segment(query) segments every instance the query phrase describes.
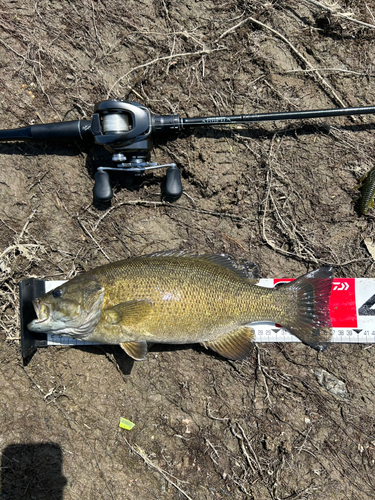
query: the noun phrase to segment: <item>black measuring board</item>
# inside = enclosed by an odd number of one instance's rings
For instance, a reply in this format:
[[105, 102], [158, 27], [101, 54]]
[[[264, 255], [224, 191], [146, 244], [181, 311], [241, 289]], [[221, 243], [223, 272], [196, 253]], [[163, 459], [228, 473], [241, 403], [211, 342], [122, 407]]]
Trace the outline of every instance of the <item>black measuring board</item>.
[[27, 358], [33, 354], [38, 347], [47, 347], [47, 334], [30, 332], [27, 328], [27, 326], [36, 316], [32, 303], [32, 300], [45, 294], [45, 281], [33, 278], [29, 278], [20, 282], [19, 285], [20, 307], [21, 346], [21, 351], [23, 359]]

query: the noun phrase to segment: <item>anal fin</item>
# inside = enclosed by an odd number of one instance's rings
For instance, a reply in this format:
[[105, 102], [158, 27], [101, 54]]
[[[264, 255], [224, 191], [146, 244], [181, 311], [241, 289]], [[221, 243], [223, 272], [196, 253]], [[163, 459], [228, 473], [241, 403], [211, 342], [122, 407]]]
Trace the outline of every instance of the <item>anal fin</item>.
[[143, 341], [139, 341], [141, 342], [124, 342], [120, 344], [120, 345], [125, 352], [131, 357], [135, 360], [140, 361], [141, 361], [145, 360], [148, 351], [147, 348], [147, 342]]
[[206, 342], [202, 343], [205, 347], [213, 350], [222, 356], [230, 359], [239, 360], [247, 358], [250, 354], [253, 347], [254, 331], [250, 326], [242, 326], [237, 329], [220, 337], [214, 341]]

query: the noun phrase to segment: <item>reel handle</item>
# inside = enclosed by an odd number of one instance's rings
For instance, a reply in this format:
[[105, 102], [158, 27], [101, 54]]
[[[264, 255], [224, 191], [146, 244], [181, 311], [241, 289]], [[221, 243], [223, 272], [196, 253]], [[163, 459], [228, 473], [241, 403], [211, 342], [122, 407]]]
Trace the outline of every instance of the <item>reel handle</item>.
[[172, 201], [176, 201], [181, 197], [183, 190], [181, 180], [181, 174], [179, 170], [175, 164], [167, 169], [166, 175], [163, 187], [163, 191], [166, 197]]
[[111, 185], [109, 176], [107, 172], [99, 168], [95, 174], [95, 183], [93, 193], [95, 200], [101, 202], [106, 202], [110, 201], [113, 197], [113, 191]]

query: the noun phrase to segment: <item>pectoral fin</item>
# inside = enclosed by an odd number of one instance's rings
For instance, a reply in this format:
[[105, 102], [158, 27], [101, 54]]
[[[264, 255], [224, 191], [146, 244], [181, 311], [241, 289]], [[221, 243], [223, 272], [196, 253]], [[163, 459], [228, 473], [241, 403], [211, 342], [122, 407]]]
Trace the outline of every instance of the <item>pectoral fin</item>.
[[140, 342], [124, 342], [120, 344], [122, 348], [129, 356], [138, 361], [144, 361], [147, 355], [147, 344], [144, 340]]
[[110, 324], [115, 325], [123, 324], [123, 326], [129, 327], [129, 326], [137, 324], [147, 316], [150, 312], [153, 306], [153, 302], [146, 300], [133, 300], [126, 302], [120, 303], [113, 307], [105, 310], [102, 314], [104, 317], [104, 321]]
[[224, 357], [231, 359], [240, 360], [248, 357], [253, 347], [254, 331], [251, 327], [243, 326], [233, 331], [220, 337], [214, 341], [206, 342], [202, 343], [206, 348], [210, 348]]

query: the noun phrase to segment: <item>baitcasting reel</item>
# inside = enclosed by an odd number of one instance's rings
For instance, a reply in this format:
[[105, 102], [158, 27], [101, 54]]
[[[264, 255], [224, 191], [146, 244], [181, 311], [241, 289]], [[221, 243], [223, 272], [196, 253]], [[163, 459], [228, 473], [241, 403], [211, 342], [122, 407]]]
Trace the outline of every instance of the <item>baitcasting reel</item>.
[[118, 100], [106, 100], [95, 105], [92, 120], [80, 120], [48, 124], [34, 125], [12, 130], [0, 130], [0, 141], [26, 141], [77, 140], [87, 142], [94, 139], [95, 143], [104, 146], [112, 155], [113, 166], [99, 167], [95, 175], [94, 198], [99, 201], [109, 201], [113, 196], [112, 189], [108, 172], [113, 171], [135, 175], [139, 175], [154, 169], [167, 168], [163, 191], [167, 199], [173, 201], [178, 199], [182, 193], [182, 188], [180, 172], [175, 163], [161, 165], [148, 161], [153, 144], [153, 139], [177, 133], [182, 129], [190, 127], [237, 124], [253, 122], [316, 118], [375, 113], [375, 107], [363, 107], [260, 114], [181, 118], [177, 115], [153, 115], [147, 107], [135, 102]]

